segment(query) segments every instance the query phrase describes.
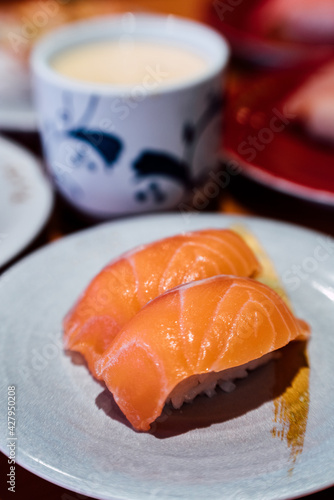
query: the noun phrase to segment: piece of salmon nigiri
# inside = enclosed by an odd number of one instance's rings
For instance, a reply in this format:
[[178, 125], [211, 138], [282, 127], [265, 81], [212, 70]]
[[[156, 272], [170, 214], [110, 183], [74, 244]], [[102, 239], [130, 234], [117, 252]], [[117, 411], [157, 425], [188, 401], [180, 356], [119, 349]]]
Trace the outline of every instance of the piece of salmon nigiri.
[[66, 348], [83, 354], [93, 375], [100, 378], [94, 367], [97, 361], [123, 326], [148, 302], [167, 290], [181, 284], [221, 274], [230, 274], [248, 277], [256, 275], [260, 269], [259, 263], [253, 252], [239, 235], [230, 230], [212, 229], [186, 233], [164, 239], [138, 248], [123, 255], [103, 269], [93, 280], [64, 320], [64, 342]]
[[177, 408], [185, 401], [189, 401], [203, 390], [210, 395], [217, 383], [223, 384], [232, 379], [243, 377], [247, 368], [252, 369], [269, 360], [269, 354], [294, 340], [306, 340], [311, 332], [304, 321], [296, 319], [283, 300], [270, 287], [251, 279], [227, 276], [217, 276], [212, 278], [186, 284], [168, 291], [147, 304], [118, 334], [108, 350], [98, 363], [102, 377], [123, 412], [134, 428], [146, 431], [161, 413], [166, 402], [171, 401]]

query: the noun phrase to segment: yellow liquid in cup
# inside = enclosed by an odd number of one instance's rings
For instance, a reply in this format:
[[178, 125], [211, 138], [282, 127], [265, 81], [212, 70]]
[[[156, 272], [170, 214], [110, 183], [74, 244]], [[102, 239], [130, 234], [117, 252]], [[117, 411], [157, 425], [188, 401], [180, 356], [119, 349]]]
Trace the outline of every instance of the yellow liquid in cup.
[[62, 52], [55, 56], [51, 62], [52, 67], [59, 73], [69, 78], [85, 82], [122, 86], [145, 85], [152, 88], [192, 79], [204, 73], [208, 68], [208, 63], [202, 56], [187, 48], [171, 45], [166, 43], [136, 40], [123, 40], [119, 41], [105, 41], [82, 44]]

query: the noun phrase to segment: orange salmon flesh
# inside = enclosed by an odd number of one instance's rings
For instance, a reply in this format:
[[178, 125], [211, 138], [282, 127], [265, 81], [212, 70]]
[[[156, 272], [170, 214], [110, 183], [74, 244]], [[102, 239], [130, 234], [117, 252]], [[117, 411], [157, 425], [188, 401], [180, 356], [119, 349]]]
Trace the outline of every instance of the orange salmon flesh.
[[150, 424], [160, 416], [166, 401], [177, 385], [191, 376], [230, 369], [260, 358], [284, 346], [294, 340], [306, 340], [310, 334], [310, 329], [304, 321], [296, 319], [284, 301], [269, 287], [252, 279], [227, 276], [218, 276], [183, 285], [170, 290], [151, 301], [134, 316], [115, 337], [110, 347], [97, 364], [97, 370], [113, 395], [118, 405], [135, 429], [145, 431], [149, 430]]
[[252, 250], [238, 234], [228, 229], [209, 229], [186, 233], [167, 238], [138, 248], [125, 254], [105, 267], [92, 281], [64, 320], [64, 340], [65, 348], [80, 352], [85, 358], [91, 373], [97, 378], [101, 377], [94, 367], [120, 330], [139, 312], [144, 305], [164, 292], [181, 284], [222, 274], [226, 274], [253, 278], [260, 270], [260, 265]]

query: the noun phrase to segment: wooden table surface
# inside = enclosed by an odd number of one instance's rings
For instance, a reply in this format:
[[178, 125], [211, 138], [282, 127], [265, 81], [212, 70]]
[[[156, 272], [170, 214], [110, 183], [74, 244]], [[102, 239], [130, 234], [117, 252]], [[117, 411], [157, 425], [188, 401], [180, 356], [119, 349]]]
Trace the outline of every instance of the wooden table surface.
[[[214, 199], [206, 211], [252, 215], [277, 219], [302, 225], [334, 236], [334, 209], [304, 201], [298, 200], [263, 187], [239, 175], [233, 178], [229, 185]], [[57, 500], [72, 500], [89, 498], [74, 493], [52, 484], [32, 474], [19, 466], [16, 467], [16, 494], [8, 492], [6, 482], [6, 476], [8, 469], [7, 457], [0, 453], [0, 500], [11, 498], [18, 500], [40, 499]], [[15, 261], [19, 260], [23, 256], [49, 242], [90, 226], [89, 222], [83, 220], [65, 206], [61, 200], [57, 198], [53, 213], [46, 227], [36, 239]], [[124, 0], [124, 11], [135, 5], [139, 8], [186, 16], [196, 19], [202, 19], [208, 4], [208, 0], [142, 0], [138, 2]], [[29, 146], [35, 153], [39, 151], [38, 137], [30, 135], [26, 136], [11, 133], [6, 135]], [[319, 492], [307, 497], [312, 500], [320, 500], [333, 497], [334, 487], [329, 490]]]

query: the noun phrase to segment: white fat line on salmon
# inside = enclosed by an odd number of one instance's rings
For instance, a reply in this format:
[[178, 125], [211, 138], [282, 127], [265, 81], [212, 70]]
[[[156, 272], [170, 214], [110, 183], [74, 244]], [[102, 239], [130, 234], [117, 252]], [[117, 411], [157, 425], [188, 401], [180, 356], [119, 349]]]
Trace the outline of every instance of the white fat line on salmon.
[[[262, 304], [266, 306], [267, 313], [268, 319], [272, 316], [274, 307], [280, 316], [287, 329], [289, 333], [289, 341], [291, 340], [292, 336], [292, 332], [291, 328], [287, 323], [283, 314], [279, 306], [279, 304], [274, 304], [268, 294], [263, 290], [262, 289], [262, 294], [265, 298]], [[288, 309], [289, 319], [290, 317], [293, 321], [293, 315], [289, 307]], [[277, 333], [275, 330], [275, 334], [277, 337]]]
[[[211, 236], [207, 236], [211, 239], [214, 239], [221, 242], [221, 244], [225, 245], [225, 246], [234, 251], [234, 255], [238, 255], [240, 259], [243, 263], [245, 266], [246, 269], [247, 267], [247, 263], [246, 259], [242, 254], [242, 253], [239, 248], [237, 248], [231, 241], [231, 243], [225, 240], [227, 239], [221, 240], [217, 237]], [[245, 241], [243, 240], [242, 240], [243, 242]]]
[[[206, 236], [205, 237], [211, 240], [216, 241], [222, 245], [230, 249], [235, 256], [238, 256], [240, 261], [244, 264], [245, 268], [247, 268], [247, 262], [239, 248], [235, 248], [237, 247], [231, 242], [226, 241], [226, 237], [228, 237], [228, 234], [235, 236], [242, 239], [242, 242], [246, 244], [243, 238], [236, 233], [229, 229], [226, 229], [226, 233], [224, 233], [224, 238], [219, 238], [219, 236], [216, 236], [209, 234], [202, 235], [202, 237]], [[225, 255], [222, 256], [217, 250], [217, 254], [220, 255], [225, 258], [227, 262], [231, 263], [226, 257]], [[209, 231], [207, 229], [202, 232], [207, 231]], [[207, 248], [211, 248], [208, 245]]]
[[[243, 305], [239, 313], [235, 316], [234, 316], [232, 325], [230, 328], [230, 332], [226, 342], [224, 348], [217, 357], [217, 364], [219, 359], [223, 358], [229, 349], [231, 340], [235, 338], [240, 338], [243, 340], [247, 340], [251, 335], [255, 335], [256, 331], [254, 323], [255, 322], [257, 329], [263, 321], [265, 315], [271, 327], [273, 334], [273, 338], [276, 338], [277, 334], [275, 329], [272, 323], [270, 316], [266, 310], [267, 315], [255, 314], [253, 317], [251, 323], [249, 317], [243, 318], [241, 316], [241, 312], [247, 304], [252, 303], [256, 304], [260, 307], [264, 307], [257, 301], [253, 300], [252, 301], [250, 297]], [[239, 332], [239, 326], [238, 322], [242, 324], [241, 332]], [[216, 365], [214, 364], [212, 368], [214, 370]], [[260, 313], [260, 311], [256, 311], [256, 313]], [[242, 318], [240, 321], [240, 317]]]
[[139, 278], [137, 268], [132, 255], [128, 257], [127, 258], [127, 259], [131, 267], [135, 281], [136, 287], [136, 291], [135, 291], [138, 301], [140, 300], [139, 295], [139, 291], [140, 287], [139, 282]]
[[[178, 254], [182, 252], [185, 247], [191, 247], [204, 249], [219, 257], [230, 265], [231, 269], [234, 269], [235, 274], [237, 270], [231, 261], [231, 260], [226, 257], [226, 255], [220, 253], [218, 250], [214, 249], [207, 245], [201, 243], [189, 241], [183, 243], [174, 253], [169, 262], [160, 280], [159, 293], [163, 293], [166, 289], [162, 288], [164, 281], [166, 275], [168, 275], [169, 270]], [[215, 267], [218, 275], [219, 273], [219, 266], [218, 262], [215, 262]], [[193, 268], [197, 267], [193, 263]], [[197, 258], [201, 259], [201, 255]]]
[[[216, 321], [216, 318], [219, 317], [218, 314], [220, 310], [222, 304], [226, 299], [231, 292], [235, 285], [231, 285], [225, 292], [221, 298], [220, 296], [220, 299], [210, 320], [210, 322], [204, 333], [202, 337], [201, 347], [198, 356], [197, 367], [201, 361], [202, 363], [203, 357], [205, 354], [205, 348], [208, 341], [205, 340], [213, 326]], [[234, 317], [229, 314], [224, 314], [223, 317], [226, 318], [230, 318], [232, 321]], [[229, 337], [227, 340], [226, 347], [225, 351], [226, 351], [229, 341]], [[219, 356], [220, 359], [223, 356]]]

